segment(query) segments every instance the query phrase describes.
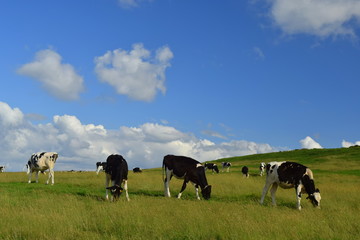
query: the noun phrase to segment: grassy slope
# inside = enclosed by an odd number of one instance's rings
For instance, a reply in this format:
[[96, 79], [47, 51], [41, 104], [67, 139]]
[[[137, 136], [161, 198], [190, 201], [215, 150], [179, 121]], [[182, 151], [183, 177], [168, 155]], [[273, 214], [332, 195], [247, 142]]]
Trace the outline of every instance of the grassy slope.
[[[233, 165], [230, 173], [207, 174], [209, 183], [213, 185], [212, 197], [210, 201], [196, 201], [192, 185], [185, 190], [182, 200], [164, 198], [161, 169], [146, 170], [141, 174], [129, 173], [129, 191], [131, 202], [126, 202], [123, 197], [118, 203], [104, 202], [104, 173], [96, 176], [94, 172], [82, 173], [73, 173], [55, 172], [55, 186], [43, 185], [47, 177], [41, 176], [39, 184], [26, 184], [27, 176], [23, 173], [0, 173], [0, 210], [1, 214], [0, 239], [354, 239], [360, 235], [359, 219], [360, 201], [360, 148], [344, 149], [302, 150], [229, 158]], [[302, 204], [304, 209], [300, 212], [295, 209], [295, 191], [279, 189], [277, 195], [278, 207], [270, 207], [270, 197], [267, 196], [264, 207], [258, 204], [265, 178], [257, 175], [259, 162], [280, 161], [285, 160], [300, 162], [310, 167], [314, 173], [316, 186], [320, 188], [322, 195], [322, 210], [314, 209], [303, 197]], [[181, 187], [182, 182], [175, 179], [171, 183], [171, 194], [175, 197]], [[240, 170], [243, 165], [249, 166], [251, 176], [248, 180], [241, 177]]]

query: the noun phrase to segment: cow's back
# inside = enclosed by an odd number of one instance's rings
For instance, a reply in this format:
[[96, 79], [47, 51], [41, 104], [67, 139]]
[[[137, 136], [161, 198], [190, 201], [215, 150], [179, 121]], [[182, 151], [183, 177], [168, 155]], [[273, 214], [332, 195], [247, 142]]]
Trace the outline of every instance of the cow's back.
[[173, 174], [178, 177], [183, 177], [188, 170], [193, 167], [195, 169], [198, 164], [202, 165], [200, 163], [200, 162], [188, 157], [182, 156], [166, 155], [164, 158], [163, 163], [163, 167], [165, 167], [173, 171]]
[[108, 157], [106, 161], [106, 165], [105, 170], [106, 174], [112, 175], [111, 176], [111, 180], [113, 181], [117, 181], [121, 182], [123, 179], [127, 180], [128, 176], [128, 166], [126, 161], [122, 156], [117, 154], [113, 154]]

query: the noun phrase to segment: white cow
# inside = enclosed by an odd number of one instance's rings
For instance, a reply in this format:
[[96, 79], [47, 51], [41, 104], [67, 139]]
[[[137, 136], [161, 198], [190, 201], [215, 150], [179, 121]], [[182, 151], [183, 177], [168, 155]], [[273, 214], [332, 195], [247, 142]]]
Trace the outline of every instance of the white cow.
[[260, 172], [260, 176], [264, 176], [263, 175], [265, 171], [266, 164], [263, 162], [261, 162], [259, 168]]
[[32, 183], [31, 182], [32, 173], [35, 172], [36, 174], [36, 183], [38, 183], [38, 176], [39, 172], [45, 173], [43, 172], [47, 170], [48, 168], [49, 170], [49, 176], [46, 182], [46, 184], [48, 184], [51, 177], [52, 181], [52, 186], [54, 183], [54, 171], [53, 169], [56, 161], [59, 155], [55, 152], [39, 152], [31, 155], [27, 165], [27, 173], [29, 177], [28, 183]]
[[271, 186], [271, 191], [272, 203], [275, 207], [276, 203], [275, 196], [278, 186], [287, 189], [291, 188], [295, 188], [296, 191], [297, 207], [300, 211], [301, 209], [300, 201], [302, 192], [308, 194], [307, 200], [308, 198], [314, 206], [320, 208], [320, 203], [321, 197], [319, 189], [316, 189], [313, 178], [313, 174], [311, 170], [305, 166], [294, 162], [271, 162], [266, 165], [266, 172], [267, 174], [265, 186], [264, 186], [260, 203], [263, 204], [266, 194]]

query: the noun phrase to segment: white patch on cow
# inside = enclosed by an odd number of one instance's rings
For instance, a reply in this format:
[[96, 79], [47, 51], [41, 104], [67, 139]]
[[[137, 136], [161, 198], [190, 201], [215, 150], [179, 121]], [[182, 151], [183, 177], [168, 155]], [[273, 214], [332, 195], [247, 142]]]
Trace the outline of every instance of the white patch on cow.
[[202, 164], [198, 163], [196, 166], [196, 168], [201, 167], [202, 167]]
[[100, 171], [104, 170], [102, 165], [100, 165], [97, 169], [96, 174], [98, 175]]

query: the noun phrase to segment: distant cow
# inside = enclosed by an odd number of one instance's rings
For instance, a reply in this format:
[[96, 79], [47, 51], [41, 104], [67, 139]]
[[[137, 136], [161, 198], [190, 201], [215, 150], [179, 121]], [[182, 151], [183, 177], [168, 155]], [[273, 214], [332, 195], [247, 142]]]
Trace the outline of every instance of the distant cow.
[[[126, 161], [122, 156], [117, 154], [114, 154], [107, 157], [106, 164], [105, 172], [106, 174], [106, 180], [105, 184], [106, 190], [106, 199], [109, 199], [108, 194], [108, 189], [111, 192], [113, 201], [118, 199], [123, 191], [124, 190], [125, 190], [127, 201], [131, 200], [129, 198], [127, 185], [128, 173], [128, 166]], [[111, 179], [111, 182], [112, 186], [108, 187]], [[121, 186], [122, 182], [123, 184], [123, 189]]]
[[212, 170], [213, 174], [214, 172], [219, 173], [219, 170], [216, 164], [214, 163], [206, 163], [204, 164], [205, 170], [208, 169]]
[[100, 171], [105, 171], [106, 166], [106, 162], [98, 162], [96, 163], [96, 167], [97, 171], [96, 169], [96, 174], [98, 175]]
[[136, 173], [141, 173], [142, 171], [142, 169], [138, 167], [134, 167], [136, 168], [133, 168], [133, 172]]
[[243, 177], [244, 177], [248, 178], [249, 176], [248, 170], [249, 172], [249, 170], [247, 166], [244, 166], [241, 171], [242, 171]]
[[43, 172], [49, 169], [49, 176], [46, 182], [46, 184], [48, 184], [51, 177], [52, 181], [52, 186], [54, 183], [54, 171], [53, 169], [55, 165], [58, 155], [56, 152], [37, 152], [39, 153], [32, 154], [28, 162], [27, 167], [27, 173], [29, 177], [28, 183], [32, 183], [31, 182], [32, 173], [35, 172], [36, 174], [36, 183], [38, 183], [38, 176], [39, 172], [45, 173]]
[[0, 166], [0, 172], [4, 172], [6, 167], [4, 166]]
[[265, 171], [266, 164], [263, 162], [261, 162], [259, 168], [260, 172], [260, 176], [264, 176], [263, 175]]
[[271, 190], [272, 204], [276, 205], [275, 197], [277, 188], [279, 186], [283, 188], [295, 188], [296, 192], [297, 203], [297, 207], [300, 211], [302, 209], [300, 204], [301, 198], [301, 193], [307, 193], [308, 195], [307, 199], [310, 200], [314, 207], [320, 207], [320, 203], [321, 197], [319, 189], [315, 189], [315, 185], [313, 179], [313, 174], [311, 170], [305, 166], [297, 163], [291, 162], [272, 162], [266, 165], [266, 171], [267, 175], [266, 179], [266, 183], [263, 189], [262, 196], [260, 202], [262, 204], [270, 186], [272, 186]]
[[223, 172], [225, 168], [227, 173], [228, 172], [230, 171], [231, 163], [229, 162], [222, 162], [222, 172]]
[[166, 155], [163, 160], [163, 166], [162, 164], [163, 171], [166, 176], [164, 180], [165, 196], [170, 197], [169, 183], [173, 175], [174, 176], [180, 179], [184, 179], [184, 181], [180, 192], [177, 197], [180, 198], [182, 194], [185, 189], [188, 182], [190, 181], [195, 187], [196, 197], [200, 200], [198, 191], [198, 187], [200, 186], [202, 195], [204, 199], [209, 200], [211, 193], [211, 185], [208, 185], [205, 173], [205, 168], [197, 161], [191, 158], [182, 156]]

